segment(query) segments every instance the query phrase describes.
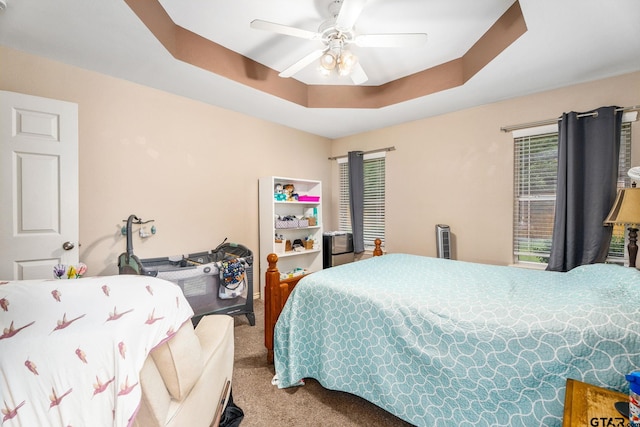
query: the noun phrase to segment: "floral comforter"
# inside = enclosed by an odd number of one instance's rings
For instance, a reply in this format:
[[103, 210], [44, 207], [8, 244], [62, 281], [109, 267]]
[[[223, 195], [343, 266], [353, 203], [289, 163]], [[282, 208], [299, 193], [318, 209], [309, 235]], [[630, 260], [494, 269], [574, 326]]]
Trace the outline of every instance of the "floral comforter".
[[141, 398], [139, 373], [148, 354], [157, 345], [170, 338], [193, 313], [180, 288], [171, 282], [146, 276], [123, 275], [117, 276], [84, 278], [76, 280], [53, 280], [0, 282], [0, 367], [1, 423], [3, 427], [26, 426], [128, 426], [134, 418]]

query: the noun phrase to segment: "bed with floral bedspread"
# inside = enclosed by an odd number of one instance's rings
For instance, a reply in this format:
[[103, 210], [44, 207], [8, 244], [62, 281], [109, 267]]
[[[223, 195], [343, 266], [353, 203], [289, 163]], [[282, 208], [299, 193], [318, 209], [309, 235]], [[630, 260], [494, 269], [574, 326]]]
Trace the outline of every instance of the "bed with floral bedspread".
[[75, 280], [39, 280], [0, 282], [0, 388], [2, 411], [1, 426], [128, 426], [135, 416], [141, 397], [139, 373], [148, 354], [157, 345], [170, 338], [193, 313], [180, 288], [171, 282], [145, 276], [123, 275], [117, 276], [82, 278]]
[[280, 388], [299, 385], [302, 378], [316, 378], [324, 387], [358, 395], [415, 425], [432, 427], [457, 426], [561, 426], [566, 379], [572, 378], [623, 392], [629, 390], [624, 375], [640, 367], [640, 270], [606, 264], [581, 266], [565, 273], [486, 265], [403, 254], [390, 254], [323, 270], [304, 277], [290, 295], [276, 325], [274, 344], [276, 379]]

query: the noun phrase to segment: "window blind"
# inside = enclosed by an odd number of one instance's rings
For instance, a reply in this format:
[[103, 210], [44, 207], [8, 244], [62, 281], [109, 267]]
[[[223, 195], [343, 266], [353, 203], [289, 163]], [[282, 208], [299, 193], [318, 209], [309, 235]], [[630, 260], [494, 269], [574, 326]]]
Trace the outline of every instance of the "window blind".
[[[554, 218], [557, 181], [557, 164], [558, 132], [518, 137], [514, 138], [514, 208], [513, 231], [513, 248], [515, 261], [530, 262], [547, 263], [550, 252]], [[618, 188], [629, 187], [630, 181], [626, 172], [631, 166], [631, 124], [627, 122], [622, 124]], [[624, 262], [624, 236], [625, 230], [623, 226], [615, 226], [609, 253], [610, 262]]]
[[[365, 156], [364, 163], [364, 216], [363, 221], [364, 243], [366, 249], [371, 249], [375, 246], [374, 241], [379, 237], [384, 243], [385, 229], [385, 156], [376, 155], [378, 156]], [[339, 162], [339, 185], [340, 189], [339, 202], [339, 216], [338, 221], [339, 231], [352, 232], [351, 226], [349, 196], [349, 187], [348, 162]]]
[[514, 255], [518, 261], [547, 262], [550, 252], [555, 206], [555, 193], [557, 182], [557, 155], [558, 133], [520, 137], [515, 139], [515, 145], [514, 202]]
[[[631, 187], [631, 179], [626, 172], [632, 167], [631, 160], [631, 124], [628, 122], [622, 124], [620, 154], [618, 176], [617, 189]], [[625, 258], [625, 246], [626, 226], [619, 224], [613, 226], [612, 238], [608, 256], [610, 261], [623, 264]]]

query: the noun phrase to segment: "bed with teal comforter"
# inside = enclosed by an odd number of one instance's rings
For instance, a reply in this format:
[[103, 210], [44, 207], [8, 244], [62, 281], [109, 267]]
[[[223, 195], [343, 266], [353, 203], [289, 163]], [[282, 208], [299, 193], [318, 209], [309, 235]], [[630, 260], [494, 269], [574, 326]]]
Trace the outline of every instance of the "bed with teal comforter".
[[417, 426], [561, 426], [566, 379], [571, 378], [623, 392], [629, 391], [624, 375], [640, 367], [640, 271], [632, 268], [603, 264], [581, 266], [566, 273], [552, 272], [480, 264], [403, 254], [390, 254], [320, 271], [303, 278], [288, 299], [275, 328], [275, 367], [279, 388], [297, 385], [302, 378], [315, 378], [326, 388], [355, 394]]

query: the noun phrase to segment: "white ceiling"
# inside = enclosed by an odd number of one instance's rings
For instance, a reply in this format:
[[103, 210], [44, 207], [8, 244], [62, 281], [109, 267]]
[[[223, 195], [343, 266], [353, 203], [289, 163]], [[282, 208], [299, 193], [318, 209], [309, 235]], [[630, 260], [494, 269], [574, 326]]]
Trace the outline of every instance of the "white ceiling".
[[[528, 31], [462, 86], [380, 109], [344, 109], [308, 108], [264, 93], [173, 58], [122, 0], [1, 0], [7, 3], [6, 11], [0, 12], [0, 44], [76, 66], [149, 86], [329, 138], [337, 138], [540, 91], [640, 70], [640, 0], [519, 0]], [[354, 28], [359, 33], [385, 33], [424, 32], [428, 34], [427, 44], [420, 48], [352, 48], [369, 77], [368, 85], [378, 85], [459, 57], [510, 7], [514, 0], [369, 0]], [[327, 0], [159, 0], [175, 23], [278, 71], [282, 70], [316, 48], [320, 43], [249, 28], [251, 20], [260, 19], [313, 31], [329, 16]], [[351, 84], [348, 80], [328, 81], [321, 78], [312, 65], [293, 76], [306, 84]]]

